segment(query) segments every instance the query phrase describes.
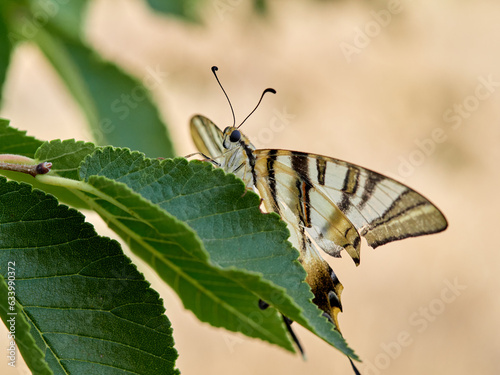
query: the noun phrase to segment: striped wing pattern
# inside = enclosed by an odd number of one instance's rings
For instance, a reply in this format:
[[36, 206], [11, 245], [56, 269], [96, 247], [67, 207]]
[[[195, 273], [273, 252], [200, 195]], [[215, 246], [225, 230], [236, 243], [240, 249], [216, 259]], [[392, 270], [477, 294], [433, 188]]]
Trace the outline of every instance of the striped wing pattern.
[[[309, 197], [304, 197], [304, 202], [312, 202], [312, 205], [322, 204], [322, 200], [313, 198], [315, 194], [327, 197], [329, 204], [333, 203], [348, 219], [373, 248], [396, 240], [439, 232], [447, 227], [446, 220], [440, 211], [428, 200], [408, 187], [394, 180], [372, 171], [343, 161], [318, 155], [282, 150], [256, 150], [257, 159], [274, 156], [275, 161], [274, 165], [279, 170], [287, 169], [292, 165], [297, 180], [310, 182], [314, 188]], [[329, 238], [332, 230], [331, 221], [318, 219], [311, 222], [316, 228], [319, 238]], [[348, 248], [346, 249], [356, 262], [359, 263], [359, 247], [357, 247], [358, 253], [358, 258], [352, 255]], [[272, 175], [281, 174], [275, 171]]]
[[196, 145], [200, 151], [214, 160], [219, 167], [242, 178], [248, 188], [255, 187], [261, 196], [265, 210], [278, 213], [288, 225], [290, 232], [290, 241], [300, 252], [299, 260], [307, 272], [307, 281], [315, 296], [314, 301], [339, 330], [337, 316], [342, 309], [340, 297], [343, 287], [332, 269], [320, 254], [320, 249], [331, 256], [338, 257], [344, 248], [357, 265], [360, 260], [360, 234], [374, 248], [389, 242], [406, 238], [439, 232], [447, 227], [446, 220], [440, 211], [428, 200], [408, 187], [387, 177], [359, 166], [325, 156], [285, 150], [256, 150], [243, 134], [235, 141], [230, 141], [230, 136], [237, 128], [228, 127], [223, 132], [209, 120], [202, 116], [194, 116], [191, 122], [191, 132]]
[[205, 155], [213, 158], [224, 153], [223, 140], [223, 134], [221, 130], [207, 118], [202, 116], [194, 116], [191, 121], [191, 136], [198, 150]]

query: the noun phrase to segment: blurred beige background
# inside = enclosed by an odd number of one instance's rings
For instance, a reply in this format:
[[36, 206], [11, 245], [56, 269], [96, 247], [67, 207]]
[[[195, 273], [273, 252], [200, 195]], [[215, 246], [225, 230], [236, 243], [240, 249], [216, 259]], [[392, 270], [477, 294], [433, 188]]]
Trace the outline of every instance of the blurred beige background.
[[[88, 39], [106, 58], [120, 63], [141, 80], [155, 70], [163, 78], [153, 92], [172, 134], [179, 156], [195, 152], [188, 130], [188, 119], [197, 112], [206, 115], [223, 128], [232, 122], [229, 108], [209, 69], [218, 64], [219, 74], [240, 122], [255, 105], [264, 87], [274, 87], [279, 94], [267, 96], [259, 109], [242, 128], [258, 148], [281, 148], [319, 153], [356, 163], [401, 180], [429, 198], [444, 212], [449, 222], [448, 230], [440, 234], [393, 243], [374, 250], [363, 245], [361, 264], [357, 269], [347, 257], [329, 260], [345, 287], [343, 295], [344, 312], [339, 321], [348, 342], [365, 362], [359, 366], [364, 375], [393, 374], [500, 374], [500, 297], [500, 247], [496, 238], [499, 223], [500, 95], [500, 3], [492, 1], [379, 1], [375, 2], [325, 1], [271, 1], [269, 15], [259, 19], [245, 1], [209, 0], [203, 13], [204, 26], [187, 24], [178, 20], [153, 15], [140, 1], [100, 1], [90, 11]], [[140, 268], [163, 297], [179, 353], [178, 366], [183, 374], [352, 374], [348, 361], [340, 353], [300, 327], [295, 327], [307, 353], [307, 361], [264, 343], [199, 323], [189, 311], [184, 310], [177, 296], [140, 262]], [[60, 81], [36, 49], [26, 45], [16, 52], [5, 92], [5, 103], [0, 116], [11, 120], [11, 124], [41, 139], [72, 138], [91, 140], [83, 117]], [[0, 371], [5, 374], [30, 373], [21, 366], [9, 370], [5, 358], [0, 363]], [[93, 214], [88, 216], [101, 234], [115, 237]], [[1, 347], [6, 347], [6, 329], [2, 328]]]

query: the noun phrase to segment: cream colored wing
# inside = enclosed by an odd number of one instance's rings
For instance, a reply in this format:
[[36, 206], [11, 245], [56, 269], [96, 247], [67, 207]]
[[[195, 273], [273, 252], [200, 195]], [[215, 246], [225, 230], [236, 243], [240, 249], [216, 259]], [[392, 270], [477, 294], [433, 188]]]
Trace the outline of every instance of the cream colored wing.
[[340, 256], [340, 250], [345, 249], [357, 265], [360, 260], [360, 232], [373, 248], [386, 243], [404, 238], [439, 232], [445, 229], [447, 225], [446, 219], [438, 209], [424, 197], [407, 187], [389, 178], [361, 167], [331, 158], [310, 154], [281, 150], [255, 150], [256, 159], [254, 169], [256, 184], [267, 211], [277, 212], [287, 224], [291, 233], [290, 241], [301, 253], [300, 260], [308, 275], [306, 280], [310, 286], [315, 296], [313, 302], [317, 304], [333, 322], [339, 331], [337, 316], [342, 309], [341, 300], [342, 285], [331, 268], [318, 252], [318, 248], [333, 256]]
[[206, 156], [214, 158], [224, 153], [223, 140], [223, 133], [214, 123], [204, 116], [196, 115], [192, 117], [190, 124], [191, 136], [198, 150]]
[[[289, 209], [296, 210], [298, 215], [302, 215], [301, 223], [319, 247], [330, 254], [336, 255], [335, 247], [330, 242], [345, 248], [355, 261], [359, 263], [359, 240], [347, 223], [352, 224], [373, 248], [395, 240], [440, 232], [448, 226], [442, 213], [428, 200], [408, 187], [390, 178], [364, 168], [332, 158], [311, 154], [281, 150], [256, 150], [257, 159], [255, 167], [258, 178], [262, 178], [267, 186], [271, 186], [269, 194], [277, 203], [277, 210], [284, 211], [286, 205]], [[343, 235], [347, 242], [339, 241], [339, 235]], [[358, 254], [358, 259], [353, 253], [353, 248]]]

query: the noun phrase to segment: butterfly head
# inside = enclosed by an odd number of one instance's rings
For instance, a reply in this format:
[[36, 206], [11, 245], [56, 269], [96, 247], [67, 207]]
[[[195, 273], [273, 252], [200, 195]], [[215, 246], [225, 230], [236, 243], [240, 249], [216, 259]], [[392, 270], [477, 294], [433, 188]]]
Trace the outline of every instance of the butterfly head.
[[234, 148], [239, 147], [244, 144], [248, 144], [249, 142], [247, 138], [235, 127], [233, 126], [228, 126], [230, 127], [226, 127], [223, 133], [223, 144], [224, 148], [229, 150]]

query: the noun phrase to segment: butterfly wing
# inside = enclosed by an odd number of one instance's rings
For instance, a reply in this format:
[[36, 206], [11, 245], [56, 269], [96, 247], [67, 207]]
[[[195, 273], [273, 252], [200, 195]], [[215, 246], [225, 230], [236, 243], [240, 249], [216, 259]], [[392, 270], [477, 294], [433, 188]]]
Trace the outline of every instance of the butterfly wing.
[[[319, 205], [333, 205], [337, 208], [327, 207], [333, 213], [333, 217], [337, 217], [336, 209], [341, 211], [373, 248], [396, 240], [444, 231], [448, 224], [442, 213], [427, 199], [410, 188], [390, 178], [359, 166], [335, 159], [318, 155], [282, 150], [256, 150], [257, 159], [256, 166], [259, 171], [258, 175], [267, 180], [267, 184], [279, 186], [278, 196], [290, 194], [290, 185], [305, 184], [309, 186], [307, 196], [301, 197], [302, 206], [312, 212], [327, 211]], [[325, 220], [323, 215], [312, 215], [306, 224], [317, 229], [316, 239], [320, 244], [323, 237], [335, 241], [330, 232], [335, 220]], [[282, 171], [286, 171], [287, 178], [280, 178]], [[357, 239], [352, 235], [352, 246]], [[273, 159], [273, 163], [264, 162], [269, 159]], [[347, 226], [343, 223], [341, 228], [346, 230]], [[344, 244], [337, 242], [343, 248]]]
[[303, 163], [309, 163], [306, 158], [297, 159], [291, 152], [280, 150], [257, 150], [254, 170], [256, 175], [256, 185], [267, 211], [273, 211], [279, 214], [288, 225], [290, 232], [290, 241], [300, 252], [300, 261], [307, 273], [306, 280], [315, 296], [313, 302], [321, 308], [338, 329], [337, 315], [342, 310], [341, 299], [342, 285], [328, 263], [323, 259], [318, 250], [322, 250], [333, 256], [339, 257], [341, 249], [346, 249], [355, 262], [359, 262], [360, 237], [356, 229], [353, 225], [328, 196], [316, 188], [306, 167]]
[[205, 117], [200, 115], [196, 115], [192, 117], [190, 124], [191, 136], [198, 150], [206, 156], [214, 158], [224, 153], [223, 140], [223, 133], [212, 121]]
[[257, 177], [257, 187], [267, 210], [277, 212], [289, 225], [291, 233], [290, 241], [300, 250], [302, 263], [308, 274], [308, 281], [315, 294], [315, 302], [337, 322], [336, 316], [341, 309], [340, 294], [342, 287], [336, 276], [318, 252], [318, 248], [333, 256], [340, 256], [340, 251], [344, 248], [357, 264], [359, 264], [360, 234], [365, 237], [369, 245], [373, 248], [392, 241], [442, 231], [448, 226], [446, 220], [440, 211], [428, 200], [403, 184], [370, 170], [339, 160], [318, 155], [282, 150], [256, 150], [255, 172]]

